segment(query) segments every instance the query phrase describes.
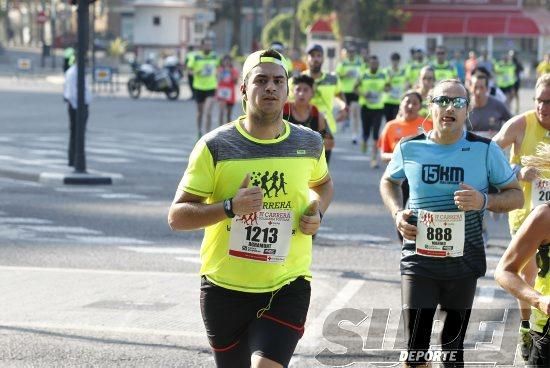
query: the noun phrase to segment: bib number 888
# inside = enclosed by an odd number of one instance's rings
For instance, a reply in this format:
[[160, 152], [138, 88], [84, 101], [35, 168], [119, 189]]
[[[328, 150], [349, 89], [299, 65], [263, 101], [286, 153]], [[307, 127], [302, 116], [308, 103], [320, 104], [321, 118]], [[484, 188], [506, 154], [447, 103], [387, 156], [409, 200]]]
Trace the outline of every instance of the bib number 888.
[[431, 227], [427, 228], [427, 239], [431, 241], [431, 240], [442, 241], [440, 240], [450, 241], [452, 238], [452, 229], [450, 228], [434, 228]]

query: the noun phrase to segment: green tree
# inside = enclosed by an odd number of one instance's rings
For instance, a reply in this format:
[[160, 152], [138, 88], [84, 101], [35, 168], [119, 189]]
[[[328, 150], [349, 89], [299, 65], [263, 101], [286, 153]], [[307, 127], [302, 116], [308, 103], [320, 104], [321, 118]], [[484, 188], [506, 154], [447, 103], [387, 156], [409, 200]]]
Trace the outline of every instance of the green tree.
[[300, 23], [301, 29], [305, 31], [316, 20], [334, 13], [333, 30], [337, 39], [341, 40], [347, 37], [367, 39], [377, 39], [384, 35], [391, 26], [399, 25], [408, 19], [408, 15], [397, 7], [405, 1], [401, 0], [388, 0], [384, 1], [374, 0], [349, 0], [345, 1], [337, 0], [305, 0], [300, 3], [297, 14]]
[[[291, 31], [292, 25], [294, 21], [294, 16], [290, 13], [282, 13], [275, 17], [265, 25], [262, 31], [261, 39], [263, 47], [267, 47], [274, 41], [280, 41], [287, 45], [291, 45]], [[305, 36], [302, 32], [300, 35], [300, 39], [302, 42], [305, 40]]]

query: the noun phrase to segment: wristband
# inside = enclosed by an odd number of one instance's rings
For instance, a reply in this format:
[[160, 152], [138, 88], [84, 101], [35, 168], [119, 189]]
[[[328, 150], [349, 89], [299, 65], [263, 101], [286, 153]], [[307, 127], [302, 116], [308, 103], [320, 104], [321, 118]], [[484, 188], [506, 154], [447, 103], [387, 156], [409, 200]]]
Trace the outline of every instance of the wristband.
[[483, 211], [487, 209], [488, 201], [488, 194], [486, 193], [482, 193], [482, 194], [484, 198], [484, 200], [482, 208], [481, 207], [480, 211]]
[[233, 212], [232, 205], [232, 198], [230, 198], [223, 201], [223, 208], [225, 213], [228, 218], [233, 218], [235, 217], [235, 213]]
[[522, 167], [522, 165], [515, 165], [513, 166], [512, 167], [513, 173], [517, 176], [520, 171]]

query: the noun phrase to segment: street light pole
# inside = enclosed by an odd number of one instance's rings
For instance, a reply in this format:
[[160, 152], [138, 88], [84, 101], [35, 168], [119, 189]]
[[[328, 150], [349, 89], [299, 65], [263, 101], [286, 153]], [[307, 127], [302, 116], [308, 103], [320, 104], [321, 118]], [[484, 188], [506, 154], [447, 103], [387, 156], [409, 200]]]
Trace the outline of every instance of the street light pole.
[[56, 19], [57, 15], [56, 10], [56, 4], [55, 0], [51, 0], [50, 5], [50, 14], [51, 36], [51, 46], [52, 64], [52, 68], [55, 69], [56, 67], [55, 43], [56, 33]]
[[76, 132], [75, 162], [75, 173], [86, 173], [85, 142], [86, 101], [85, 100], [85, 63], [88, 46], [89, 24], [89, 4], [88, 0], [78, 0], [78, 41], [77, 64], [77, 106]]

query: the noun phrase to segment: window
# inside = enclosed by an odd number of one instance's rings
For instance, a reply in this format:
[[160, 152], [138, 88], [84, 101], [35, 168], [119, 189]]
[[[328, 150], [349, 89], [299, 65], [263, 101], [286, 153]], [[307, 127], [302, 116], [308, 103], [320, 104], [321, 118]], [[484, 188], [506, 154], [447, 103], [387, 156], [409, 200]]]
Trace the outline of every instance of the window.
[[160, 26], [161, 22], [161, 20], [160, 16], [153, 16], [153, 25], [156, 26]]
[[194, 26], [194, 33], [199, 34], [200, 34], [204, 33], [204, 24], [202, 23], [195, 23]]

